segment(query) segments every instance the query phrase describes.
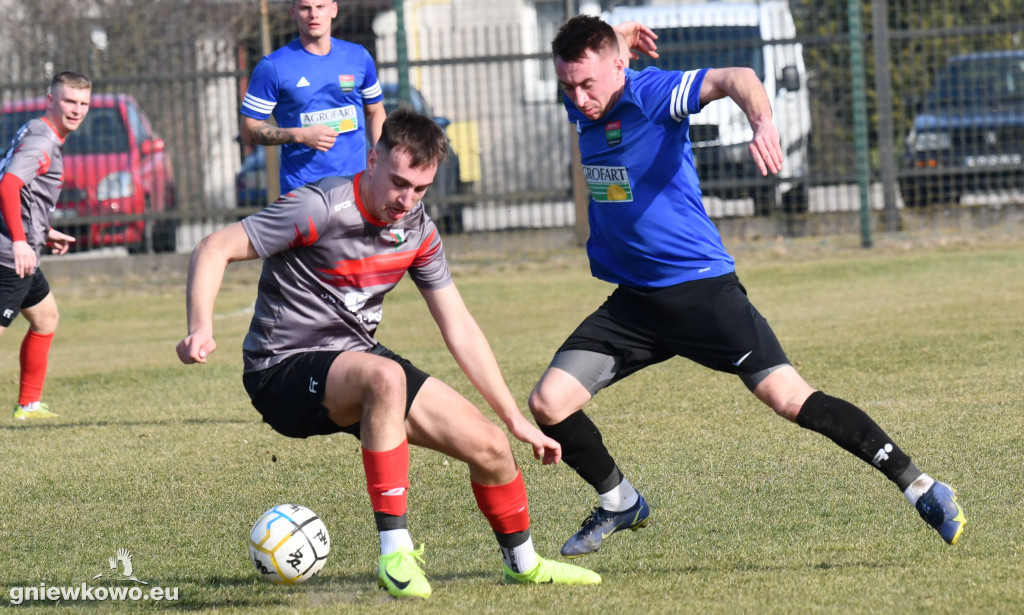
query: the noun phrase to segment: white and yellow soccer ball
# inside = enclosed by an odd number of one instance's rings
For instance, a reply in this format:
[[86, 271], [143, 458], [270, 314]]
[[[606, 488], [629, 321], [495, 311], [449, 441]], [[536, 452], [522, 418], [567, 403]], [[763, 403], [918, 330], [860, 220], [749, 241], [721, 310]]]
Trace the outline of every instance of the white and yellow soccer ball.
[[293, 504], [281, 504], [267, 511], [260, 516], [251, 529], [248, 542], [251, 561], [264, 579], [274, 583], [291, 585], [303, 583], [318, 573], [324, 565], [330, 550], [330, 538], [326, 527], [320, 518], [308, 508]]

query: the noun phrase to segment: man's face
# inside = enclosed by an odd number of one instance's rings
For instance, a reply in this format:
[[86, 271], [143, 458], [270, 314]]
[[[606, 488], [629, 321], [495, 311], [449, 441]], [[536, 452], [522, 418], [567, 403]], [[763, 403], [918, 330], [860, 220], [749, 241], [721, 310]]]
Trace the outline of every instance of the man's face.
[[91, 93], [91, 89], [87, 89], [69, 87], [63, 84], [58, 84], [52, 93], [48, 95], [46, 115], [62, 137], [77, 129], [85, 118], [89, 108]]
[[559, 58], [555, 58], [555, 69], [560, 84], [567, 96], [588, 119], [594, 120], [603, 117], [619, 99], [625, 83], [624, 63], [615, 50], [605, 49], [599, 53], [589, 49], [581, 59], [570, 62]]
[[313, 39], [318, 39], [326, 36], [329, 37], [331, 33], [331, 22], [337, 16], [338, 6], [334, 0], [293, 0], [291, 8], [291, 17], [297, 24], [300, 36]]
[[402, 218], [421, 201], [427, 189], [433, 182], [438, 165], [411, 167], [412, 156], [403, 148], [396, 148], [389, 153], [383, 155], [376, 149], [371, 150], [367, 162], [367, 169], [362, 179], [360, 195], [364, 205], [372, 216], [387, 224], [393, 224]]

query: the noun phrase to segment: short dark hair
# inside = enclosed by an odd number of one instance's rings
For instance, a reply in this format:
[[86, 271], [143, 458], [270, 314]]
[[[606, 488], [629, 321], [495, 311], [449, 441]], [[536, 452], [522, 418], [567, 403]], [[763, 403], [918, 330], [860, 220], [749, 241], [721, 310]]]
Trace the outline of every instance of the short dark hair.
[[598, 17], [589, 15], [578, 15], [563, 23], [552, 42], [551, 47], [553, 56], [567, 62], [573, 62], [579, 60], [590, 51], [600, 53], [606, 49], [618, 50], [618, 38], [612, 26]]
[[58, 85], [78, 89], [92, 89], [92, 84], [90, 79], [83, 74], [78, 72], [69, 70], [58, 73], [52, 78], [49, 90], [51, 94], [55, 92]]
[[433, 119], [406, 107], [402, 107], [386, 115], [378, 145], [387, 153], [399, 148], [403, 149], [411, 155], [413, 168], [440, 164], [448, 152], [448, 141], [444, 132]]

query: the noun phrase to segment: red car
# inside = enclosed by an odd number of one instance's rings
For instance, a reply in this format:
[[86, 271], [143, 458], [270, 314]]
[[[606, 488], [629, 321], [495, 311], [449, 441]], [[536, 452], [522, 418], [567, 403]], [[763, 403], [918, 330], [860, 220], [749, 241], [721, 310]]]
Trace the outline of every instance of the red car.
[[[59, 203], [51, 218], [53, 226], [76, 237], [78, 249], [125, 245], [131, 252], [174, 251], [176, 247], [176, 219], [147, 216], [172, 211], [175, 201], [172, 166], [163, 140], [154, 133], [148, 120], [132, 97], [125, 94], [92, 94], [88, 115], [79, 128], [67, 137], [64, 149], [64, 184]], [[46, 98], [36, 98], [5, 103], [0, 109], [0, 155], [9, 147], [18, 128], [30, 119], [43, 116]]]

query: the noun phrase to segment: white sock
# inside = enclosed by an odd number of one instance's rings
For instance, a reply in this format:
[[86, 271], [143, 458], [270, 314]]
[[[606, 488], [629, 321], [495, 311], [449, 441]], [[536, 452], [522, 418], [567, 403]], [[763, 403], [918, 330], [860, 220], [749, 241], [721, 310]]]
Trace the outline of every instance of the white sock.
[[20, 408], [25, 411], [36, 411], [40, 409], [41, 403], [40, 401], [35, 401], [25, 405], [19, 405]]
[[912, 506], [916, 506], [918, 499], [926, 493], [936, 481], [926, 474], [923, 474], [909, 485], [903, 494]]
[[408, 529], [396, 529], [394, 530], [379, 531], [381, 555], [386, 555], [397, 551], [401, 546], [411, 550], [415, 549]]
[[628, 509], [636, 504], [639, 498], [639, 494], [626, 478], [623, 478], [622, 482], [610, 491], [599, 495], [602, 509], [614, 512], [620, 512]]
[[514, 572], [519, 573], [529, 572], [536, 566], [538, 562], [536, 553], [533, 546], [532, 537], [530, 537], [525, 542], [518, 546], [512, 548], [500, 547], [500, 549], [505, 565]]

